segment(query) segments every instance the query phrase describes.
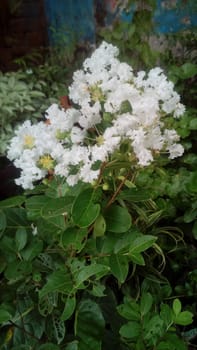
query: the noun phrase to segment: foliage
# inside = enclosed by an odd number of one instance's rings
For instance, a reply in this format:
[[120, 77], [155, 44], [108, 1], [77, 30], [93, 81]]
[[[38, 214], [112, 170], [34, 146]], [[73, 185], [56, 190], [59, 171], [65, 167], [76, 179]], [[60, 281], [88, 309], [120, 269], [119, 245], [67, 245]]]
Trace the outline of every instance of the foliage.
[[[106, 27], [100, 29], [98, 33], [98, 38], [103, 38], [107, 41], [112, 43], [120, 48], [121, 58], [125, 61], [132, 65], [136, 70], [143, 69], [146, 67], [150, 68], [150, 67], [154, 66], [157, 61], [158, 53], [151, 48], [149, 41], [150, 36], [154, 33], [153, 12], [156, 7], [156, 0], [149, 0], [145, 2], [143, 1], [129, 1], [125, 9], [125, 13], [128, 19], [124, 21], [119, 18], [114, 22], [112, 24], [110, 28]], [[131, 16], [131, 8], [133, 13]], [[130, 19], [132, 15], [132, 22]]]
[[[66, 69], [63, 68], [60, 75], [60, 68], [56, 66], [49, 66], [47, 63], [37, 68], [27, 69], [22, 71], [2, 73], [0, 75], [0, 101], [1, 99], [0, 112], [1, 138], [0, 149], [0, 153], [4, 155], [9, 140], [12, 135], [16, 125], [31, 117], [32, 121], [42, 119], [42, 115], [48, 105], [53, 102], [57, 102], [60, 96], [65, 94]], [[62, 79], [57, 80], [57, 76]]]
[[[168, 287], [164, 293], [165, 297], [172, 295], [169, 282], [162, 276], [161, 272], [165, 259], [162, 249], [162, 237], [156, 233], [155, 224], [162, 215], [148, 193], [145, 193], [138, 188], [130, 189], [117, 178], [107, 191], [100, 185], [95, 186], [79, 184], [71, 188], [59, 178], [55, 178], [46, 185], [41, 185], [23, 195], [7, 199], [1, 202], [1, 259], [2, 287], [0, 312], [2, 349], [18, 349], [23, 343], [24, 349], [36, 348], [41, 349], [47, 346], [53, 349], [86, 349], [103, 349], [116, 344], [118, 349], [130, 349], [142, 326], [143, 334], [141, 341], [149, 347], [158, 345], [154, 349], [162, 349], [169, 345], [186, 349], [186, 345], [172, 326], [182, 327], [192, 323], [192, 313], [188, 311], [181, 311], [181, 301], [174, 299], [172, 312], [169, 303], [162, 304], [162, 299], [152, 293], [153, 284], [158, 286], [163, 279], [162, 285]], [[139, 283], [140, 279], [142, 283], [142, 297], [135, 297], [141, 289]], [[155, 282], [148, 285], [148, 278], [151, 274]], [[159, 261], [160, 271], [156, 271]], [[181, 235], [177, 233], [177, 238], [181, 239]], [[134, 288], [137, 282], [140, 287]], [[130, 321], [125, 324], [124, 318]], [[136, 350], [140, 346], [137, 341]], [[120, 183], [123, 189], [120, 193]]]

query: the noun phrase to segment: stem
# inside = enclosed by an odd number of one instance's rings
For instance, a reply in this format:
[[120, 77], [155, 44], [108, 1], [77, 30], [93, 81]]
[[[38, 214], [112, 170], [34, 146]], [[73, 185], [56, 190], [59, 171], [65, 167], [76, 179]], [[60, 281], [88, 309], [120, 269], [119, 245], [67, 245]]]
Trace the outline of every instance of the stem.
[[123, 179], [117, 188], [115, 192], [108, 202], [106, 206], [107, 209], [115, 200], [120, 191], [124, 184], [127, 179], [127, 178], [129, 174], [127, 174], [124, 179], [124, 181]]

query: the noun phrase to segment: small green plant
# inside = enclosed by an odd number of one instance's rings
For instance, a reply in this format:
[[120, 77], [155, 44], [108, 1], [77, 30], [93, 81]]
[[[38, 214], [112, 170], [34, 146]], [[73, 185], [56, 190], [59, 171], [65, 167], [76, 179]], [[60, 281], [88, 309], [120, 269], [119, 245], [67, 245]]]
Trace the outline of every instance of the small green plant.
[[179, 299], [174, 299], [172, 307], [169, 304], [163, 303], [158, 307], [155, 305], [154, 298], [149, 292], [144, 292], [139, 301], [129, 298], [124, 297], [124, 303], [118, 306], [118, 311], [120, 315], [129, 321], [120, 327], [120, 334], [129, 349], [135, 349], [146, 350], [150, 349], [159, 350], [165, 350], [169, 349], [176, 350], [180, 349], [182, 350], [186, 350], [187, 346], [182, 342], [180, 338], [176, 333], [176, 325], [182, 326], [186, 326], [192, 323], [192, 313], [189, 311], [182, 311], [182, 306]]

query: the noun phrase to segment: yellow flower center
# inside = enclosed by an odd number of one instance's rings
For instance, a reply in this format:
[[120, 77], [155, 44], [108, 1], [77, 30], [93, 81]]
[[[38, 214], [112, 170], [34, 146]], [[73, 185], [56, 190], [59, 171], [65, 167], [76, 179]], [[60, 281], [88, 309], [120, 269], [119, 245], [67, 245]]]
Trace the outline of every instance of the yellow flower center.
[[104, 142], [104, 137], [101, 135], [97, 137], [96, 140], [97, 143], [100, 147]]
[[44, 169], [49, 170], [53, 169], [54, 165], [54, 161], [52, 157], [49, 155], [45, 155], [40, 158], [38, 163], [40, 167]]
[[34, 142], [35, 140], [33, 136], [29, 135], [25, 135], [24, 138], [24, 147], [27, 148], [32, 149], [34, 146]]
[[100, 101], [100, 102], [105, 100], [105, 98], [101, 88], [99, 86], [95, 85], [94, 85], [89, 88], [89, 89], [92, 101], [97, 102], [95, 101]]

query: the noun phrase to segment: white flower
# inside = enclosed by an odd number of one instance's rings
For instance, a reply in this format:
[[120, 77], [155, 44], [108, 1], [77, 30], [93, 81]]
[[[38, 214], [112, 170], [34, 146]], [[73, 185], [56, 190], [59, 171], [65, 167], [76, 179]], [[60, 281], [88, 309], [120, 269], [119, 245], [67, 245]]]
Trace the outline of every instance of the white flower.
[[184, 151], [184, 149], [182, 145], [178, 144], [177, 145], [176, 143], [168, 147], [168, 149], [167, 149], [169, 152], [170, 153], [169, 158], [172, 159], [176, 158], [183, 155]]
[[[170, 115], [177, 118], [184, 114], [185, 108], [180, 102], [180, 97], [174, 89], [174, 84], [168, 80], [160, 67], [153, 68], [147, 74], [143, 71], [134, 74], [131, 66], [118, 60], [119, 49], [111, 44], [103, 42], [84, 63], [81, 70], [74, 73], [72, 83], [69, 89], [69, 96], [76, 106], [65, 110], [53, 103], [47, 110], [45, 115], [46, 121], [32, 125], [30, 121], [26, 121], [17, 129], [8, 149], [8, 156], [21, 171], [20, 177], [15, 182], [25, 188], [33, 188], [35, 182], [42, 179], [52, 170], [54, 174], [66, 178], [67, 183], [72, 187], [80, 181], [89, 183], [98, 178], [101, 169], [93, 170], [99, 162], [106, 162], [115, 156], [117, 149], [122, 152], [120, 147], [123, 142], [128, 143], [128, 159], [136, 159], [136, 163], [142, 166], [147, 166], [154, 161], [154, 153], [168, 152], [170, 160], [183, 154], [183, 147], [178, 143], [179, 137], [175, 130], [165, 129], [165, 116]], [[135, 157], [130, 157], [132, 152]]]

